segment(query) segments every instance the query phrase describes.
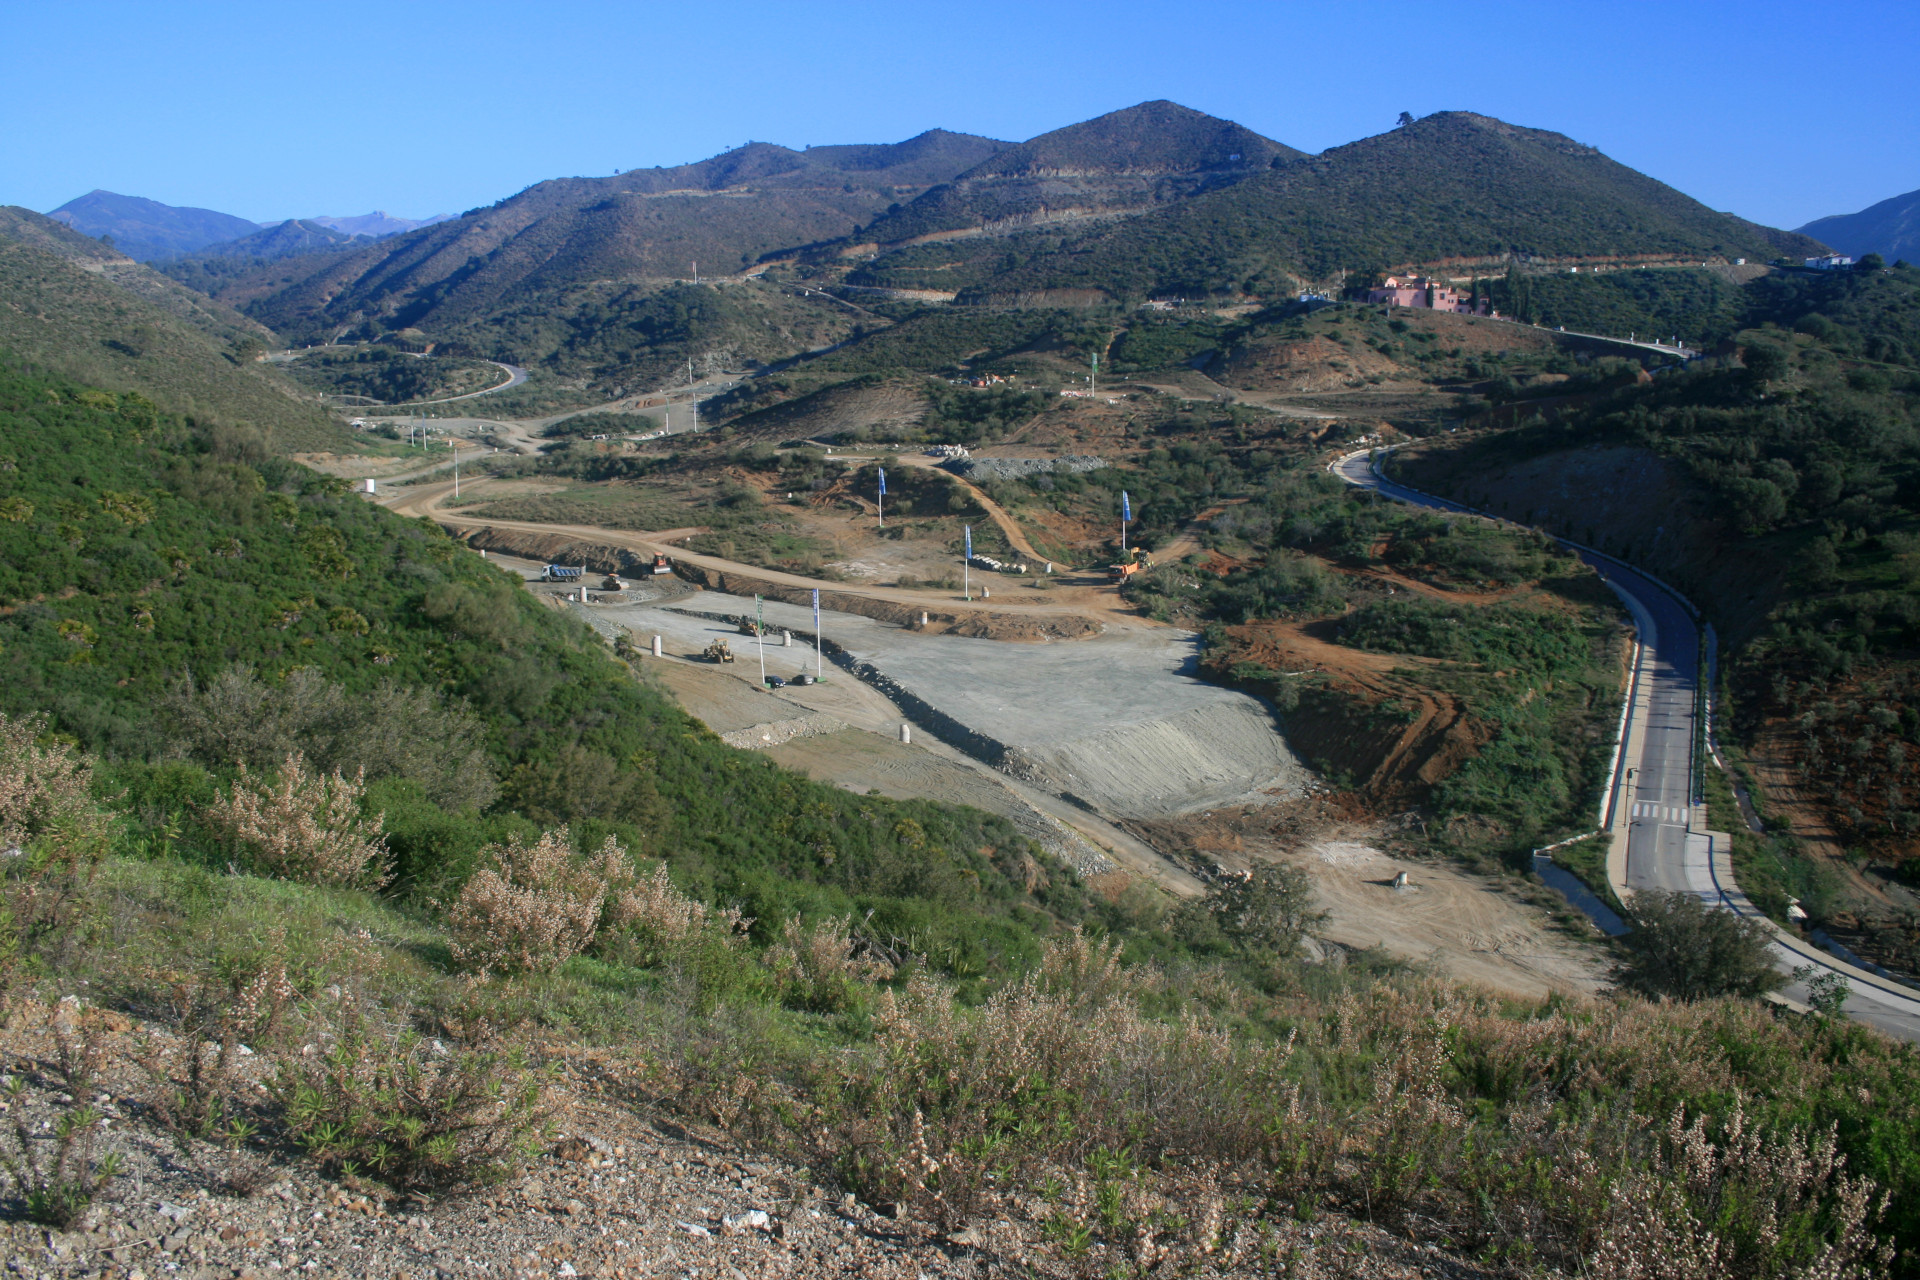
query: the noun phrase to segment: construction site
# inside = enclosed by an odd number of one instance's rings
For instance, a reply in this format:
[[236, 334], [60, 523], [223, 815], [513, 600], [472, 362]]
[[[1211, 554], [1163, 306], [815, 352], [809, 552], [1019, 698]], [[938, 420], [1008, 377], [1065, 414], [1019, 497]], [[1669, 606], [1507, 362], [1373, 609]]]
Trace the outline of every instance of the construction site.
[[[1590, 929], [1540, 884], [1434, 852], [1422, 805], [1494, 736], [1483, 704], [1506, 695], [1506, 671], [1358, 645], [1343, 630], [1356, 609], [1405, 602], [1551, 618], [1618, 613], [1598, 579], [1563, 564], [1490, 579], [1447, 566], [1447, 529], [1427, 530], [1420, 545], [1382, 535], [1285, 558], [1247, 496], [1211, 499], [1221, 463], [1322, 470], [1329, 447], [1393, 439], [1396, 423], [1434, 410], [1430, 376], [1353, 342], [1337, 313], [1233, 350], [1220, 360], [1070, 394], [1026, 389], [1066, 381], [1071, 361], [1039, 349], [954, 393], [915, 377], [866, 378], [814, 390], [723, 381], [594, 410], [533, 420], [454, 419], [438, 425], [453, 444], [492, 451], [456, 483], [445, 460], [381, 480], [379, 501], [442, 525], [588, 625], [728, 743], [850, 790], [971, 805], [1007, 817], [1044, 852], [1112, 896], [1152, 889], [1174, 903], [1265, 860], [1305, 868], [1329, 917], [1314, 943], [1330, 959], [1368, 948], [1518, 995], [1598, 990], [1606, 967]], [[1284, 558], [1339, 597], [1291, 617], [1286, 605], [1222, 628], [1182, 601]], [[1554, 346], [1544, 334], [1475, 317], [1420, 314], [1411, 323], [1455, 343], [1453, 359], [1538, 360]], [[1536, 690], [1565, 720], [1596, 711], [1596, 692], [1548, 678]], [[1625, 647], [1607, 623], [1613, 671]]]

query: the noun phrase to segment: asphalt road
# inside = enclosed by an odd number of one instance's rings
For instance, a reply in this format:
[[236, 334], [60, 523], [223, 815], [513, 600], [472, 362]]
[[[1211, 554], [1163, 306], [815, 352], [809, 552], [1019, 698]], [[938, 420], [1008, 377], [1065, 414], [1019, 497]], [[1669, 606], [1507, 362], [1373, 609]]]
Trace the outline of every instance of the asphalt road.
[[[1732, 881], [1730, 860], [1714, 858], [1704, 813], [1693, 812], [1692, 745], [1694, 741], [1700, 634], [1690, 610], [1660, 583], [1605, 556], [1574, 548], [1618, 594], [1635, 619], [1640, 648], [1613, 791], [1602, 806], [1599, 826], [1626, 834], [1624, 879], [1626, 888], [1684, 890], [1743, 914], [1758, 914]], [[1802, 941], [1783, 935], [1774, 952], [1781, 969], [1791, 972], [1804, 966], [1841, 974], [1852, 984], [1847, 1013], [1898, 1038], [1920, 1041], [1920, 995], [1855, 969]], [[1377, 474], [1370, 450], [1339, 458], [1330, 469], [1347, 482], [1416, 506], [1467, 513], [1468, 507], [1401, 486]], [[1790, 999], [1805, 999], [1805, 983], [1795, 982], [1782, 989]]]

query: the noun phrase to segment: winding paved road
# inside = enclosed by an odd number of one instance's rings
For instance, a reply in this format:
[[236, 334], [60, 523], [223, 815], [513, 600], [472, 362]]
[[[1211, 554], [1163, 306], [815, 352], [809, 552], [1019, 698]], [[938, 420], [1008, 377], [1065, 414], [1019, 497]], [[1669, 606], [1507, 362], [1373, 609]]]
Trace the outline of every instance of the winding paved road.
[[[1664, 584], [1604, 554], [1561, 540], [1599, 573], [1625, 604], [1636, 622], [1638, 648], [1624, 728], [1611, 786], [1601, 805], [1598, 826], [1613, 833], [1608, 876], [1619, 898], [1644, 889], [1685, 890], [1742, 915], [1765, 919], [1735, 884], [1726, 836], [1709, 832], [1706, 806], [1694, 804], [1693, 747], [1695, 743], [1700, 635], [1691, 606]], [[1775, 957], [1787, 971], [1806, 966], [1843, 975], [1853, 987], [1846, 1011], [1857, 1019], [1903, 1039], [1920, 1040], [1920, 993], [1844, 962], [1775, 927]], [[1328, 469], [1349, 483], [1413, 505], [1479, 515], [1471, 508], [1397, 484], [1379, 473], [1374, 451], [1364, 450], [1337, 458]], [[1791, 998], [1805, 997], [1804, 983], [1785, 988]]]

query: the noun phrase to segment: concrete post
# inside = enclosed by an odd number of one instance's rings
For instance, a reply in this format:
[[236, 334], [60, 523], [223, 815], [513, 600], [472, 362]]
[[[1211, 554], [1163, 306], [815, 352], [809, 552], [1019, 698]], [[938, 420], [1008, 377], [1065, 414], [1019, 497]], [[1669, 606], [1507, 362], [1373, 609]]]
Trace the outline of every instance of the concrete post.
[[911, 744], [911, 727], [910, 723], [902, 722], [900, 729], [900, 741], [904, 744]]
[[792, 647], [792, 636], [790, 631], [783, 630], [783, 634], [782, 647]]
[[920, 623], [922, 627], [929, 625], [929, 616], [927, 611], [922, 611], [920, 618]]
[[983, 588], [982, 599], [984, 600], [990, 598], [990, 588]]
[[663, 656], [662, 637], [656, 634], [652, 638], [651, 650], [654, 657], [659, 657]]

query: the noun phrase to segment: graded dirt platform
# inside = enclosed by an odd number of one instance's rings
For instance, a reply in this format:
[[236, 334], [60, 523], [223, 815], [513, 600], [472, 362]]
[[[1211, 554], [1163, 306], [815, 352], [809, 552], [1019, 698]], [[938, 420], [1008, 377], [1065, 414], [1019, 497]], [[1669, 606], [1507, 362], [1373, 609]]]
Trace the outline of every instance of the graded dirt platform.
[[[953, 743], [1035, 787], [1075, 798], [1097, 812], [1120, 818], [1152, 818], [1303, 795], [1311, 776], [1276, 731], [1267, 708], [1251, 697], [1195, 679], [1197, 638], [1172, 628], [1111, 629], [1090, 639], [1052, 644], [1012, 644], [947, 635], [925, 635], [860, 616], [823, 612], [824, 634], [856, 663], [873, 668], [867, 678]], [[664, 607], [615, 607], [596, 611], [630, 630], [642, 649], [658, 633], [671, 653], [696, 652], [730, 629], [721, 617], [754, 614], [755, 601], [706, 591]], [[799, 638], [791, 648], [769, 643], [765, 651], [768, 674], [789, 677], [814, 667], [812, 648]], [[769, 626], [811, 634], [811, 612], [769, 601], [763, 606]], [[751, 638], [733, 631], [737, 661], [759, 670], [760, 654]]]

